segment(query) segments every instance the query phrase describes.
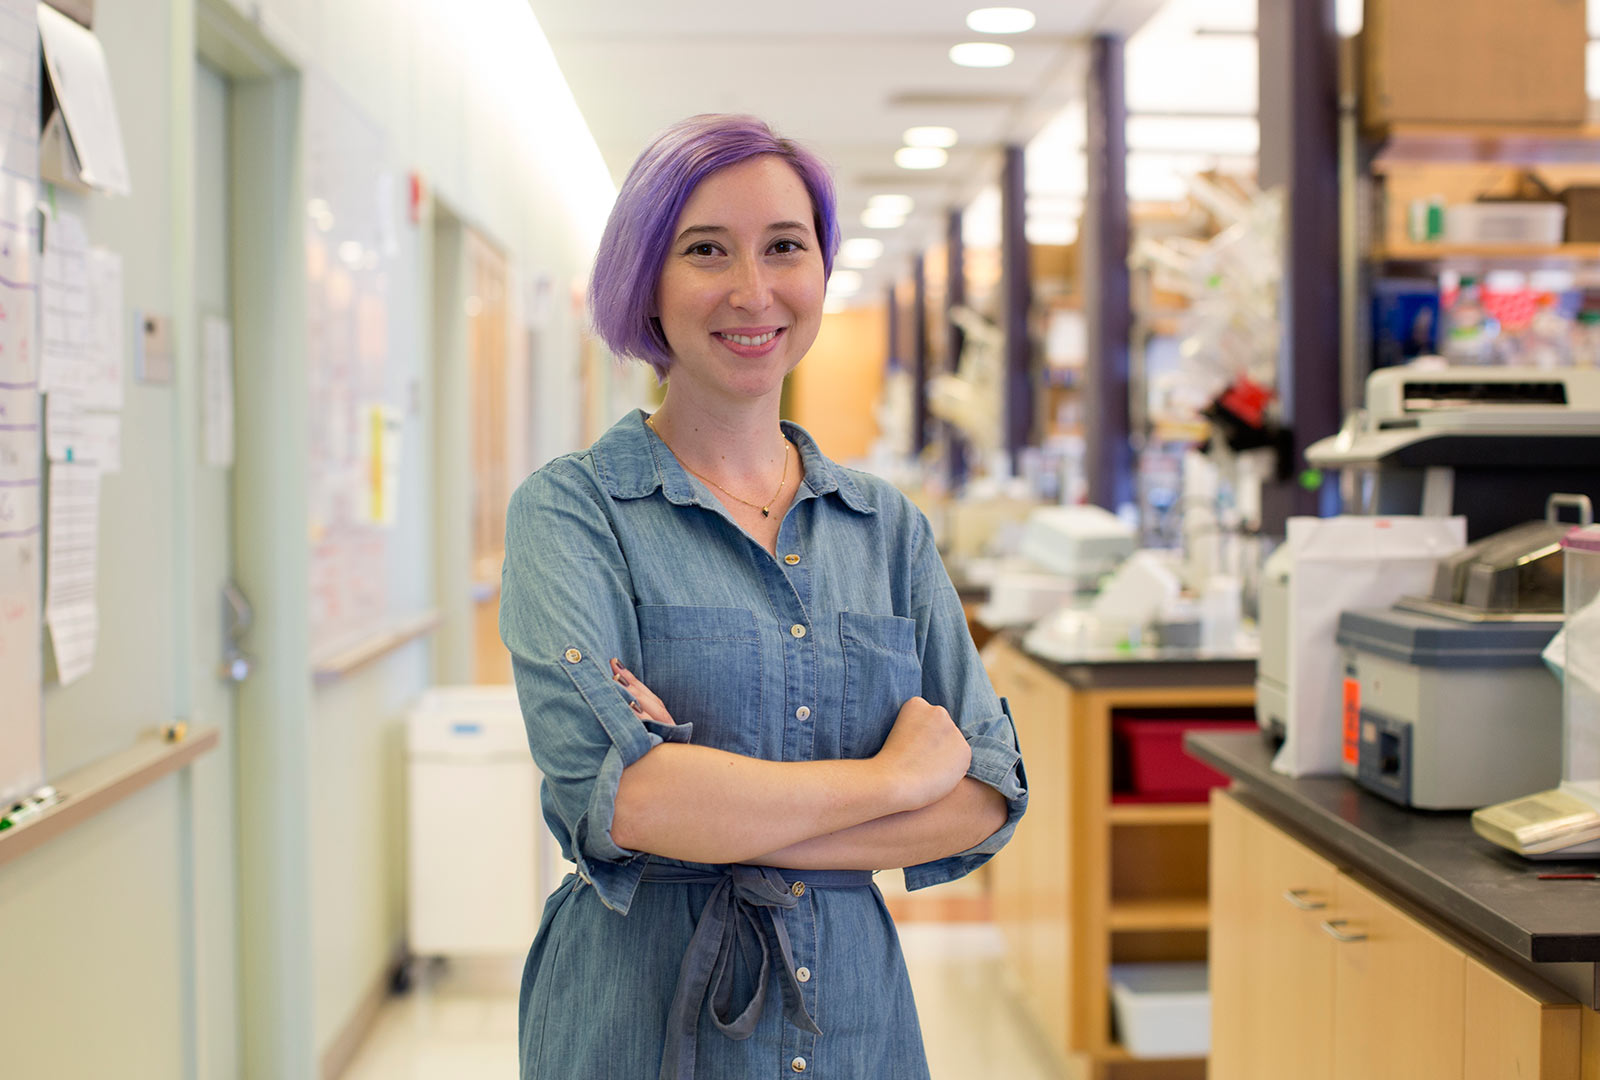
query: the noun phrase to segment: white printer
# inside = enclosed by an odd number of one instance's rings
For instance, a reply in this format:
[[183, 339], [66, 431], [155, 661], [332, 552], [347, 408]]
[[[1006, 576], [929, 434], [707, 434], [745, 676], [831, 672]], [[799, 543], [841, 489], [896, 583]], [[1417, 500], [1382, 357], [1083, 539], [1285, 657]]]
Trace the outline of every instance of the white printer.
[[1308, 446], [1305, 457], [1313, 467], [1343, 471], [1346, 513], [1465, 515], [1471, 541], [1543, 516], [1545, 498], [1555, 492], [1580, 493], [1600, 502], [1600, 369], [1545, 370], [1448, 366], [1433, 357], [1412, 364], [1376, 370], [1367, 378], [1364, 408], [1353, 412], [1340, 432]]

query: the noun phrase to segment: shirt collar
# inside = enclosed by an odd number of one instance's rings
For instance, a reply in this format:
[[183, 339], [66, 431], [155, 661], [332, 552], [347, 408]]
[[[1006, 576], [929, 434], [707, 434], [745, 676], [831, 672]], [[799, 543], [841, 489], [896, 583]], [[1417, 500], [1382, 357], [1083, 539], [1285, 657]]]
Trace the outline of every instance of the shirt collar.
[[[591, 457], [602, 486], [613, 499], [640, 499], [660, 488], [666, 500], [676, 505], [709, 505], [702, 496], [704, 489], [694, 481], [665, 444], [645, 425], [645, 412], [639, 408], [625, 415], [591, 447]], [[863, 515], [877, 512], [866, 500], [849, 472], [826, 457], [806, 431], [790, 421], [780, 421], [783, 431], [797, 447], [805, 472], [804, 485], [815, 497], [834, 493], [845, 507]]]

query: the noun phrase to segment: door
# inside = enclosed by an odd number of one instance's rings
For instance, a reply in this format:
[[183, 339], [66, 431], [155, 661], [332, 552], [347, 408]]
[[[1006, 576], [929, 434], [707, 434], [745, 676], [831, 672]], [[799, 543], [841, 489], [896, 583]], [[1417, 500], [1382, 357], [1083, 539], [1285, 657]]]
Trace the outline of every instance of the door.
[[508, 416], [509, 387], [507, 265], [504, 255], [474, 230], [468, 229], [465, 236], [466, 273], [469, 291], [466, 309], [469, 380], [472, 495], [472, 569], [474, 681], [481, 684], [511, 682], [510, 658], [497, 631], [506, 511], [511, 491], [509, 467], [512, 454]]
[[1333, 1075], [1335, 941], [1320, 926], [1332, 913], [1339, 876], [1336, 868], [1220, 791], [1213, 799], [1211, 888], [1212, 895], [1210, 964], [1213, 1000], [1212, 1075], [1240, 1080], [1272, 1080], [1292, 1076], [1300, 1080], [1329, 1080]]
[[1340, 936], [1334, 952], [1334, 992], [1338, 1031], [1334, 1049], [1335, 1076], [1367, 1080], [1459, 1080], [1463, 1075], [1463, 1056], [1466, 958], [1460, 951], [1355, 880], [1342, 874], [1338, 879], [1333, 908], [1337, 914], [1334, 929]]
[[[233, 469], [224, 460], [220, 427], [232, 405], [231, 384], [216, 377], [232, 370], [231, 343], [215, 331], [232, 323], [231, 247], [230, 92], [227, 77], [202, 61], [195, 61], [194, 174], [194, 273], [196, 326], [190, 331], [196, 344], [195, 383], [190, 390], [198, 418], [189, 461], [178, 469], [178, 477], [192, 477], [193, 536], [191, 542], [193, 582], [187, 689], [195, 724], [219, 728], [219, 752], [201, 758], [194, 766], [196, 938], [196, 1020], [200, 1075], [237, 1075], [237, 1055], [236, 798], [235, 684], [224, 677], [223, 589], [234, 578]], [[208, 452], [208, 429], [214, 438]]]

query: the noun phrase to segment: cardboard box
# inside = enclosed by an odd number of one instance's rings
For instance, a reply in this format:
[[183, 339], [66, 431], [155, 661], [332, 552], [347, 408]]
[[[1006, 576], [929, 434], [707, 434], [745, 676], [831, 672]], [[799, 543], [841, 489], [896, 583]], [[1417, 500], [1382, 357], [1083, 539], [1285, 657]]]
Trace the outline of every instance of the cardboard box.
[[1538, 125], [1578, 125], [1586, 120], [1585, 59], [1587, 37], [1586, 0], [1366, 0], [1362, 50], [1363, 73], [1362, 120], [1371, 129], [1399, 123]]
[[1566, 222], [1566, 241], [1573, 243], [1600, 243], [1600, 186], [1574, 186], [1566, 189], [1560, 195], [1567, 209]]

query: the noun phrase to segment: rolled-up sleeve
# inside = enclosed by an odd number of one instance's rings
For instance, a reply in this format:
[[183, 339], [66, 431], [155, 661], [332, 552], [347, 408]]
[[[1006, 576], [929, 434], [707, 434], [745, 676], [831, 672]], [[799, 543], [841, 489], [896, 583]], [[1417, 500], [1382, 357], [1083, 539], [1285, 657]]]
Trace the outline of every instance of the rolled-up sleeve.
[[626, 914], [647, 856], [618, 846], [610, 836], [621, 771], [662, 741], [689, 741], [692, 724], [666, 725], [641, 720], [630, 710], [630, 696], [610, 677], [609, 660], [613, 657], [638, 670], [640, 649], [629, 574], [605, 510], [605, 496], [569, 459], [561, 459], [536, 472], [514, 493], [508, 512], [499, 630], [512, 659], [514, 677], [532, 754], [543, 775], [541, 796], [545, 818], [583, 879], [591, 883], [606, 906]]
[[907, 888], [914, 890], [963, 877], [983, 864], [1008, 842], [1027, 807], [1026, 774], [1008, 704], [996, 696], [969, 632], [963, 607], [933, 542], [931, 530], [919, 512], [912, 544], [914, 611], [923, 676], [923, 698], [946, 708], [966, 737], [972, 751], [967, 775], [995, 789], [1007, 800], [1007, 820], [994, 834], [964, 852], [904, 869]]

